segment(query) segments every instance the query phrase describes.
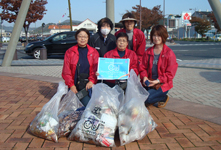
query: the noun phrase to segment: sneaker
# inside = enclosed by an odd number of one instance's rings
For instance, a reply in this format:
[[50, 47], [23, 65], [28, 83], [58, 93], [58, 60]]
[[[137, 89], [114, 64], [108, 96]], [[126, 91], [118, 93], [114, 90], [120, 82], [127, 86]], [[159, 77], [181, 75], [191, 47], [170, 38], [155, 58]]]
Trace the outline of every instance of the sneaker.
[[166, 99], [162, 101], [158, 102], [158, 108], [161, 108], [165, 107], [169, 99], [169, 97], [170, 96], [166, 95]]

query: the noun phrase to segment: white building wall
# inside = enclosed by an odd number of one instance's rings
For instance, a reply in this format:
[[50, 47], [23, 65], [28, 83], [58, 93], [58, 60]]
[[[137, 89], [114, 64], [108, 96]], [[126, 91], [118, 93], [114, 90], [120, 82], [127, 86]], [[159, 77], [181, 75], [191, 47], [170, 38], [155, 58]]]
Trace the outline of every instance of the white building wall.
[[72, 30], [75, 31], [79, 30], [81, 28], [85, 28], [90, 31], [96, 32], [97, 30], [97, 24], [94, 23], [88, 19], [86, 19], [86, 20], [82, 22], [82, 23], [77, 26], [72, 26]]
[[61, 32], [71, 31], [70, 30], [70, 29], [54, 29], [50, 30], [50, 32], [51, 35]]

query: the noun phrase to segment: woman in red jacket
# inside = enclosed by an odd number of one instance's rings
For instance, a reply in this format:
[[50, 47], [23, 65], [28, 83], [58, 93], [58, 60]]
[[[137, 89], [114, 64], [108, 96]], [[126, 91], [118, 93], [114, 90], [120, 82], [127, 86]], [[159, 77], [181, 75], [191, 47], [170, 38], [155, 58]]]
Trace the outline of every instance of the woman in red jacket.
[[[114, 49], [108, 52], [104, 55], [104, 58], [117, 58], [128, 59], [129, 57], [130, 61], [129, 70], [133, 69], [138, 76], [138, 62], [136, 54], [134, 51], [130, 50], [127, 48], [128, 42], [128, 37], [126, 33], [122, 32], [118, 34], [116, 38], [116, 43], [117, 47]], [[116, 80], [105, 80], [104, 83], [105, 83], [111, 87], [112, 87], [116, 84], [115, 81]]]
[[[157, 25], [152, 28], [152, 30], [150, 34], [150, 39], [153, 44], [154, 42], [154, 46], [147, 49], [142, 58], [142, 61], [139, 67], [140, 77], [142, 81], [143, 84], [150, 94], [148, 98], [145, 102], [146, 105], [153, 104], [158, 102], [158, 107], [165, 107], [169, 99], [168, 95], [167, 94], [169, 90], [173, 87], [173, 79], [176, 73], [178, 65], [176, 61], [176, 57], [173, 51], [167, 46], [165, 44], [168, 35], [167, 31], [165, 27], [161, 25]], [[158, 84], [162, 86], [159, 89], [154, 87]]]
[[[91, 47], [87, 44], [90, 37], [89, 31], [85, 28], [81, 28], [76, 32], [75, 37], [77, 41], [78, 44], [68, 49], [65, 54], [63, 67], [62, 76], [65, 81], [65, 83], [70, 89], [72, 91], [76, 94], [77, 93], [85, 87], [87, 91], [89, 89], [97, 82], [97, 78], [95, 74], [97, 69], [98, 60], [99, 54], [96, 49], [95, 49]], [[85, 106], [89, 100], [90, 99], [86, 98], [81, 101]]]
[[127, 33], [129, 42], [128, 43], [128, 49], [129, 49], [133, 50], [136, 54], [138, 58], [138, 62], [140, 63], [143, 55], [145, 51], [146, 46], [146, 42], [144, 33], [139, 29], [135, 28], [135, 25], [137, 22], [134, 15], [131, 13], [127, 13], [125, 14], [124, 14], [121, 21], [124, 27], [124, 29], [122, 29], [116, 32], [115, 35], [116, 36], [121, 32]]

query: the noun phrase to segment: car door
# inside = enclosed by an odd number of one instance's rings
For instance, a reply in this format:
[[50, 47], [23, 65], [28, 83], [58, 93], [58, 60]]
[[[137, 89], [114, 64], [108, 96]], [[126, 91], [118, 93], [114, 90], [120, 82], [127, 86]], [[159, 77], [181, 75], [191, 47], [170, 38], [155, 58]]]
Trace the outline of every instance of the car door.
[[61, 33], [57, 35], [52, 38], [50, 42], [51, 42], [50, 49], [48, 49], [48, 53], [59, 54], [61, 54], [64, 48], [65, 46], [66, 48], [66, 41], [67, 33]]
[[71, 47], [77, 44], [77, 42], [75, 38], [75, 33], [77, 32], [70, 32], [66, 34], [68, 35], [67, 36], [65, 41], [66, 43], [65, 47], [63, 47], [62, 52], [64, 55], [66, 51]]

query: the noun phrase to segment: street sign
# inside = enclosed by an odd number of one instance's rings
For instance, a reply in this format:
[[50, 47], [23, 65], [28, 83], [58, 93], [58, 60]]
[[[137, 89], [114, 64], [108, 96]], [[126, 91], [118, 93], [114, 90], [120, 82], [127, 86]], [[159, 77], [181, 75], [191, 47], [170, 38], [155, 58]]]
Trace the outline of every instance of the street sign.
[[182, 24], [187, 26], [191, 26], [191, 24], [189, 20], [191, 20], [191, 13], [189, 12], [182, 12]]
[[185, 13], [183, 17], [183, 20], [190, 20], [191, 17], [190, 16], [188, 13]]

